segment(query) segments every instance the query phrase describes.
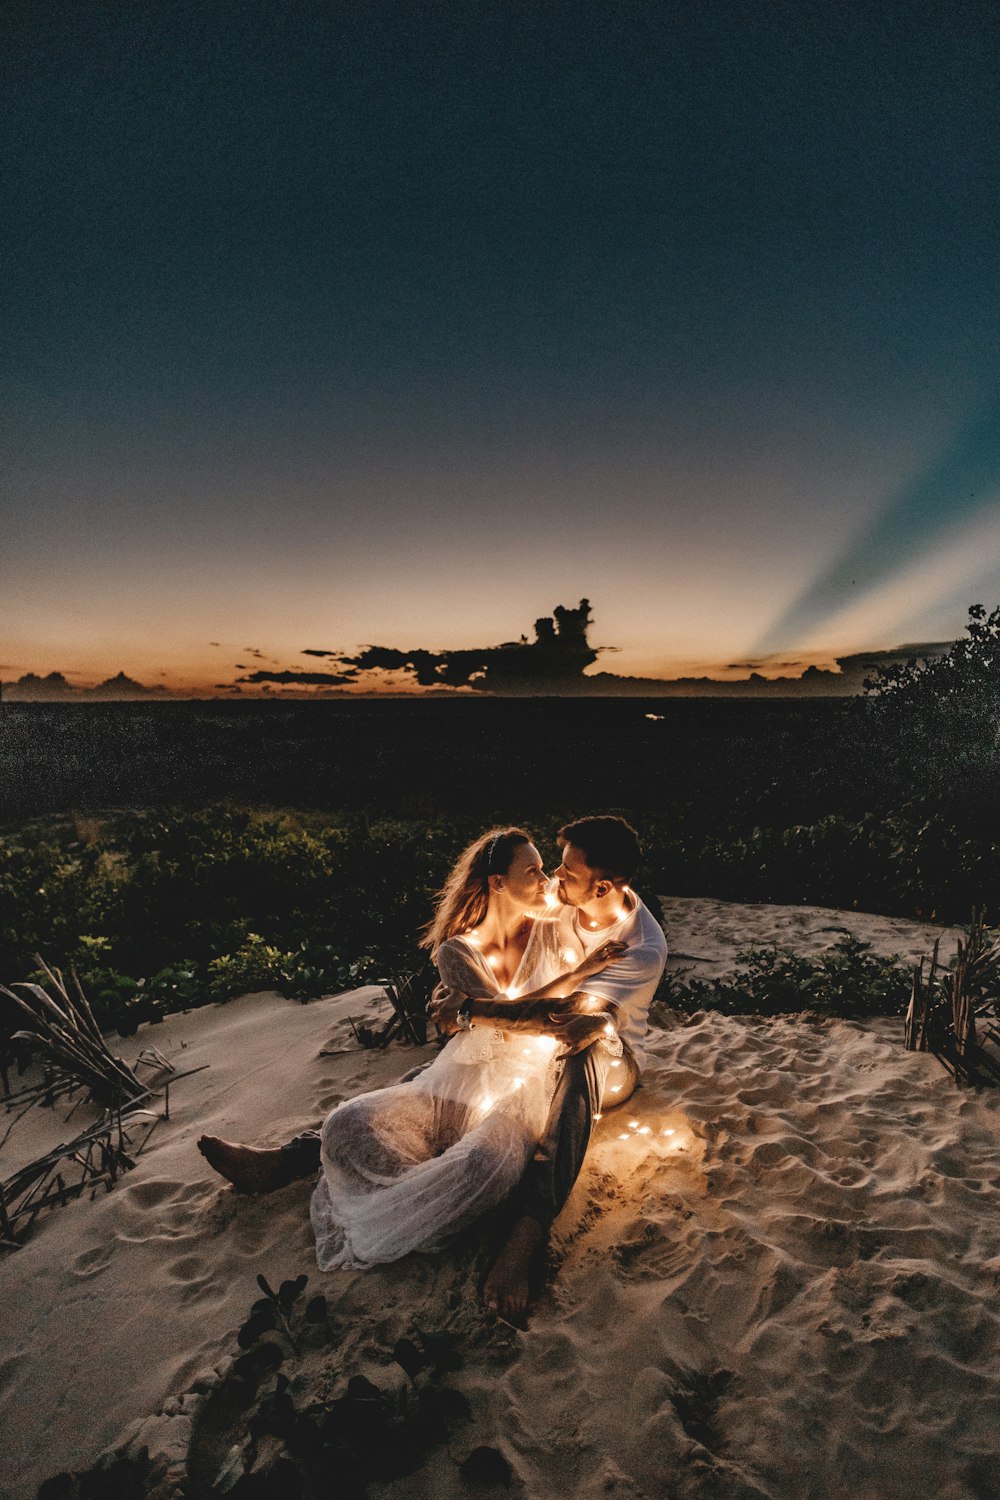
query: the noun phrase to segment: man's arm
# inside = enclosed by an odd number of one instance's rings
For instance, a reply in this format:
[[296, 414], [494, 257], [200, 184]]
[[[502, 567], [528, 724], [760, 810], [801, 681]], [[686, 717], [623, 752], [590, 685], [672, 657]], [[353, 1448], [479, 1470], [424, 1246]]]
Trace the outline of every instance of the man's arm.
[[[617, 940], [608, 940], [582, 960], [580, 964], [541, 987], [515, 999], [473, 997], [476, 1022], [509, 1032], [522, 1032], [534, 1035], [553, 1035], [553, 1028], [575, 1016], [590, 1015], [607, 1008], [602, 1003], [589, 998], [582, 987], [590, 978], [618, 960], [626, 953], [626, 946]], [[435, 988], [428, 1010], [441, 1031], [451, 1035], [459, 1028], [458, 1013], [469, 996], [461, 971], [452, 972], [452, 960], [443, 947], [439, 954], [439, 967], [443, 982]]]
[[[573, 1017], [594, 1012], [594, 1005], [581, 991], [560, 999], [534, 995], [515, 1000], [476, 998], [471, 1001], [471, 1017], [477, 1025], [510, 1032], [534, 1035], [557, 1035], [559, 1027]], [[435, 989], [428, 1007], [429, 1013], [443, 1031], [450, 1033], [458, 1030], [458, 1014], [469, 997], [440, 983]]]

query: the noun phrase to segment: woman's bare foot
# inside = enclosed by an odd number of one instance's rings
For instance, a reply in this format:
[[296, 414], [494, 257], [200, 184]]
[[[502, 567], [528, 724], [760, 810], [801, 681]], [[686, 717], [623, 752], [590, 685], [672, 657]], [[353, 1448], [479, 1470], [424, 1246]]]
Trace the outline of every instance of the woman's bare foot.
[[197, 1143], [199, 1150], [213, 1169], [231, 1183], [238, 1191], [249, 1194], [270, 1192], [287, 1184], [288, 1180], [284, 1155], [281, 1148], [257, 1148], [225, 1141], [217, 1137], [205, 1135]]
[[539, 1220], [523, 1215], [514, 1223], [487, 1276], [483, 1287], [482, 1298], [485, 1305], [495, 1311], [502, 1317], [511, 1321], [523, 1319], [530, 1301], [532, 1263], [546, 1236], [546, 1232]]

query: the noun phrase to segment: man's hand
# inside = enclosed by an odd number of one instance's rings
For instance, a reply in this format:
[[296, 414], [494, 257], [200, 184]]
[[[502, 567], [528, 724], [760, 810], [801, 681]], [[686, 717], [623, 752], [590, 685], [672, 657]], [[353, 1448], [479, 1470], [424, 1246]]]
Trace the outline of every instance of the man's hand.
[[592, 1045], [600, 1039], [614, 1035], [614, 1028], [611, 1016], [606, 1011], [596, 1014], [575, 1016], [554, 1028], [554, 1033], [562, 1044], [562, 1050], [558, 1055], [559, 1060], [570, 1057]]
[[574, 985], [582, 984], [584, 980], [599, 973], [623, 956], [628, 946], [618, 940], [608, 940], [597, 947], [576, 966], [571, 975]]
[[440, 1033], [449, 1036], [457, 1033], [460, 1029], [457, 1018], [459, 1010], [468, 997], [461, 991], [449, 989], [445, 984], [439, 982], [435, 987], [427, 1007], [428, 1014], [435, 1023]]
[[618, 1003], [578, 990], [564, 999], [553, 1004], [550, 1010], [550, 1019], [563, 1021], [575, 1016], [593, 1016], [598, 1013], [609, 1013], [612, 1020], [616, 1022], [619, 1008]]

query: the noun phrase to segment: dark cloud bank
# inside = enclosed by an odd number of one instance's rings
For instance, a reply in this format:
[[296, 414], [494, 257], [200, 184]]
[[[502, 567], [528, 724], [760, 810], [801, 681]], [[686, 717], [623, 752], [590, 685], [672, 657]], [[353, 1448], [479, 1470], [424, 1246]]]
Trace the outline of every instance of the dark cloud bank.
[[[755, 667], [769, 665], [765, 660], [734, 663], [730, 669], [747, 669], [748, 676], [728, 682], [710, 677], [653, 678], [624, 676], [606, 671], [584, 675], [607, 647], [592, 647], [587, 636], [592, 619], [587, 598], [575, 608], [557, 606], [552, 616], [536, 620], [533, 639], [451, 651], [369, 645], [353, 656], [322, 648], [306, 648], [302, 655], [330, 659], [330, 670], [259, 669], [237, 678], [234, 683], [216, 683], [216, 693], [240, 693], [243, 686], [297, 690], [310, 697], [357, 690], [363, 673], [401, 673], [406, 687], [442, 695], [473, 692], [498, 696], [779, 697], [845, 696], [858, 693], [880, 665], [946, 654], [952, 642], [917, 643], [837, 658], [838, 671], [809, 666], [795, 676], [766, 677]], [[2, 686], [6, 701], [119, 701], [186, 696], [161, 687], [147, 687], [121, 673], [92, 688], [75, 688], [60, 671], [42, 677], [30, 672]]]
[[740, 663], [749, 675], [736, 681], [724, 681], [707, 676], [667, 679], [624, 676], [608, 672], [584, 675], [606, 648], [592, 647], [587, 634], [592, 621], [589, 601], [583, 598], [575, 609], [557, 605], [552, 616], [536, 619], [533, 639], [437, 653], [424, 648], [404, 648], [370, 645], [354, 656], [320, 648], [307, 648], [302, 654], [330, 658], [335, 669], [328, 672], [256, 672], [239, 681], [253, 683], [348, 685], [365, 671], [399, 672], [415, 686], [431, 692], [475, 691], [494, 695], [629, 696], [839, 696], [856, 694], [878, 666], [902, 660], [943, 655], [951, 642], [919, 643], [838, 658], [838, 671], [810, 666], [797, 675], [768, 678], [754, 668], [767, 662]]

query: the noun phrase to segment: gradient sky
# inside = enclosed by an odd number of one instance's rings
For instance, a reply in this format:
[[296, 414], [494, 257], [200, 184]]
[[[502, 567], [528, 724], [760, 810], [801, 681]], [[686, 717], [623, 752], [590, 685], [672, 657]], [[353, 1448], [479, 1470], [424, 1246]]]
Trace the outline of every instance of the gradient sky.
[[7, 247], [0, 374], [5, 412], [0, 677], [61, 670], [80, 684], [123, 670], [145, 682], [204, 688], [238, 678], [237, 663], [308, 669], [304, 647], [354, 651], [362, 643], [442, 649], [515, 639], [556, 604], [591, 598], [594, 642], [622, 648], [599, 666], [630, 675], [709, 671], [752, 657], [829, 663], [838, 653], [960, 635], [970, 601], [1000, 602], [1000, 245], [996, 12], [985, 0], [891, 3], [586, 3], [211, 0], [9, 3], [2, 14]]

